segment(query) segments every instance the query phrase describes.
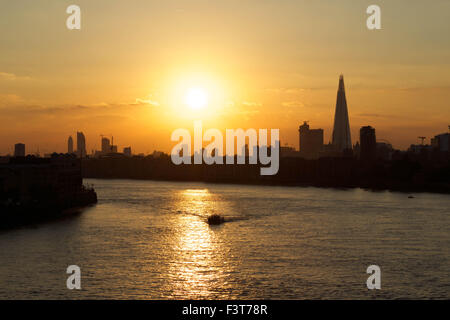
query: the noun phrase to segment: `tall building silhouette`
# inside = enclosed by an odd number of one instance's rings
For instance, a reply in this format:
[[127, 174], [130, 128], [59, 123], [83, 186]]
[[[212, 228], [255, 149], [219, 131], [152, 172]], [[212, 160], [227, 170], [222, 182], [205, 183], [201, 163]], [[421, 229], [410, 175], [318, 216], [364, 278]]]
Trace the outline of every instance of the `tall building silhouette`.
[[106, 154], [111, 153], [112, 149], [111, 147], [110, 140], [108, 138], [102, 137], [101, 142], [102, 150], [100, 151], [104, 154]]
[[69, 136], [68, 141], [68, 153], [71, 154], [72, 154], [74, 150], [73, 149], [73, 140], [72, 136]]
[[81, 158], [85, 157], [87, 153], [86, 152], [86, 142], [84, 134], [81, 132], [77, 132], [77, 156]]
[[335, 111], [334, 125], [332, 139], [332, 144], [335, 151], [341, 152], [347, 149], [351, 149], [352, 148], [350, 128], [349, 121], [347, 104], [345, 92], [344, 82], [343, 75], [340, 75], [339, 82], [339, 86], [337, 94], [336, 110]]
[[365, 126], [360, 128], [360, 159], [364, 161], [370, 161], [375, 160], [376, 156], [377, 143], [376, 142], [376, 136], [375, 129], [370, 126]]
[[16, 145], [15, 143], [14, 156], [17, 157], [25, 157], [25, 144], [21, 143], [17, 143]]
[[318, 158], [323, 149], [324, 132], [323, 129], [310, 129], [308, 122], [305, 121], [299, 128], [299, 149], [302, 156], [309, 159], [313, 159]]
[[450, 150], [450, 133], [444, 133], [442, 134], [436, 135], [435, 137], [431, 139], [431, 144], [433, 147], [434, 148], [442, 152], [449, 152]]
[[123, 148], [123, 154], [126, 156], [130, 157], [132, 156], [132, 152], [131, 147], [127, 147]]

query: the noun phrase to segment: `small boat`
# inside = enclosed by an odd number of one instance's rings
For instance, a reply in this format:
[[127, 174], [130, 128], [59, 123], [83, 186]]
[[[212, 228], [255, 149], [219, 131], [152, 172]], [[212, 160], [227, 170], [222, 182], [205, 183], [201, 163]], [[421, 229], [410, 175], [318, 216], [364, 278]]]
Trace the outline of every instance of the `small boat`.
[[411, 199], [414, 198], [415, 198], [415, 197], [411, 195], [407, 197]]
[[215, 214], [214, 214], [210, 216], [209, 216], [207, 221], [209, 225], [219, 225], [225, 222], [225, 218], [219, 215]]

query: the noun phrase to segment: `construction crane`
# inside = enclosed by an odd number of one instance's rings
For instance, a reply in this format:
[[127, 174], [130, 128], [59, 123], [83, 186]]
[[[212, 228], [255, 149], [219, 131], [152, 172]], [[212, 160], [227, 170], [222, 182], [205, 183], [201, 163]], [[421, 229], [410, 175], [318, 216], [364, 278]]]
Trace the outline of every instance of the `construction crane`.
[[427, 137], [419, 136], [418, 139], [421, 139], [421, 144], [424, 145], [424, 142], [426, 138]]

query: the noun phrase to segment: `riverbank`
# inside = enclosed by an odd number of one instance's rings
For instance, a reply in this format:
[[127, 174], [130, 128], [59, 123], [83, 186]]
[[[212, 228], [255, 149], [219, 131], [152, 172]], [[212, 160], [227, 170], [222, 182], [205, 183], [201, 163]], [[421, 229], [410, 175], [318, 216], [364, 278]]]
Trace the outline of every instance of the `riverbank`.
[[153, 158], [149, 157], [133, 157], [131, 158], [111, 158], [85, 159], [82, 166], [84, 178], [153, 180], [158, 181], [184, 181], [229, 184], [291, 186], [331, 188], [361, 188], [374, 191], [385, 190], [398, 191], [407, 193], [414, 192], [428, 192], [450, 194], [450, 167], [448, 163], [428, 165], [424, 165], [418, 162], [408, 160], [385, 162], [368, 165], [353, 158], [324, 158], [316, 160], [307, 160], [299, 158], [281, 158], [279, 172], [273, 176], [260, 176], [260, 166], [247, 164], [239, 165], [174, 165], [168, 157]]
[[63, 203], [56, 200], [47, 198], [35, 199], [32, 204], [30, 203], [22, 205], [20, 203], [10, 204], [2, 204], [0, 207], [1, 212], [0, 221], [0, 229], [8, 229], [41, 223], [64, 218], [81, 213], [84, 208], [91, 206], [97, 203], [97, 193], [92, 189], [87, 189], [79, 193], [68, 202]]

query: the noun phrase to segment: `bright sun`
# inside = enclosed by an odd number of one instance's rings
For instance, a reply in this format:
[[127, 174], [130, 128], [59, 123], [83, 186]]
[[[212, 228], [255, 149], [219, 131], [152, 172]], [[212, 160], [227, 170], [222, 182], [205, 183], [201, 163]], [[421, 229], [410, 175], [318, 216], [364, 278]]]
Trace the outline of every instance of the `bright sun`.
[[190, 88], [187, 92], [185, 99], [186, 104], [191, 108], [195, 110], [203, 109], [207, 104], [208, 102], [208, 98], [207, 94], [205, 90], [201, 88]]

